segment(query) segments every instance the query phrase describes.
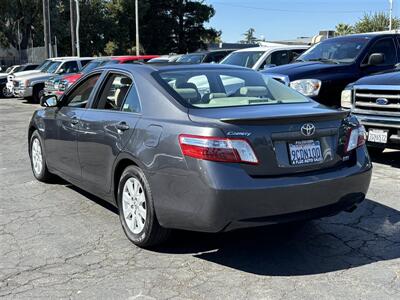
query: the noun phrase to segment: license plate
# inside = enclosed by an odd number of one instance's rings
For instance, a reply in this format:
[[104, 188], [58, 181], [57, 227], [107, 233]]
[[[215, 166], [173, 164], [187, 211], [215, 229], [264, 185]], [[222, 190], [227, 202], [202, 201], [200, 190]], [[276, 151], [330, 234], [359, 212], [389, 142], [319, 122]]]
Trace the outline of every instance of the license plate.
[[375, 129], [369, 129], [368, 134], [368, 140], [369, 142], [380, 143], [386, 144], [387, 142], [388, 136], [388, 132], [387, 130]]
[[315, 163], [319, 162], [323, 160], [320, 143], [318, 140], [307, 140], [303, 141], [297, 141], [294, 143], [289, 143], [290, 163], [293, 165], [298, 165]]

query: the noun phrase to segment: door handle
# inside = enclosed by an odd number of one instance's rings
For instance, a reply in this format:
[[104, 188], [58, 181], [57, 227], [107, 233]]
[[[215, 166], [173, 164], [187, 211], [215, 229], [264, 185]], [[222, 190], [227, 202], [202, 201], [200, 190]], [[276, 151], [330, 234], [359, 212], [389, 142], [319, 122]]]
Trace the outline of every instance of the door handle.
[[73, 117], [71, 117], [71, 121], [70, 121], [72, 125], [77, 125], [79, 123], [79, 119], [75, 116]]
[[130, 129], [130, 127], [126, 122], [122, 121], [116, 124], [116, 128], [120, 131], [125, 131]]

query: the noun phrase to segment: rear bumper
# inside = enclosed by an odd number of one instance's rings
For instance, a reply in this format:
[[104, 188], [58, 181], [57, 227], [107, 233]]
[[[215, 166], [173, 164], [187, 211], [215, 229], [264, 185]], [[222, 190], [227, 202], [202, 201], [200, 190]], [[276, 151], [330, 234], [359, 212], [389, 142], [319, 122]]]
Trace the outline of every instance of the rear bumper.
[[260, 226], [297, 220], [315, 218], [331, 215], [351, 207], [360, 202], [365, 198], [370, 182], [372, 167], [365, 147], [357, 149], [358, 162], [353, 166], [338, 169], [284, 177], [268, 178], [253, 178], [249, 176], [238, 166], [201, 161], [203, 174], [188, 173], [183, 176], [148, 174], [153, 193], [157, 218], [163, 227], [209, 232], [227, 231], [239, 228]]
[[381, 116], [371, 115], [355, 114], [361, 124], [365, 126], [367, 130], [371, 128], [372, 129], [381, 129], [388, 130], [388, 141], [386, 144], [374, 143], [368, 142], [366, 145], [379, 148], [391, 148], [400, 149], [400, 117], [392, 116]]

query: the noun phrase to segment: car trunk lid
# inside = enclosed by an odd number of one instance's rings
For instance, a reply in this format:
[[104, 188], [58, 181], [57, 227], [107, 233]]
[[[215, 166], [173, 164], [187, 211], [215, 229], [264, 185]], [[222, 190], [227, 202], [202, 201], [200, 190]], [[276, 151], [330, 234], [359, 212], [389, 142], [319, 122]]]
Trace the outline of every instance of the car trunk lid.
[[[310, 103], [267, 105], [210, 109], [189, 109], [189, 118], [196, 123], [212, 124], [221, 129], [225, 136], [231, 138], [244, 138], [250, 142], [259, 161], [257, 165], [242, 164], [242, 166], [250, 176], [259, 177], [294, 174], [338, 166], [343, 163], [344, 159], [343, 149], [344, 135], [343, 121], [349, 112], [330, 109], [310, 101]], [[308, 124], [315, 129], [307, 136], [301, 128]]]

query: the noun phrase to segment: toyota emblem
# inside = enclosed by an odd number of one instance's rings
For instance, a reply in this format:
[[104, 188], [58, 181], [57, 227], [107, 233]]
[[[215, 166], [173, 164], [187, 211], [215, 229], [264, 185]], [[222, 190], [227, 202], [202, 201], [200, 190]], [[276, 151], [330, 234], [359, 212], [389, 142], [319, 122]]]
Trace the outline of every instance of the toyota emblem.
[[315, 132], [315, 127], [314, 125], [310, 123], [305, 123], [307, 124], [302, 125], [301, 129], [301, 133], [305, 136], [312, 136]]

